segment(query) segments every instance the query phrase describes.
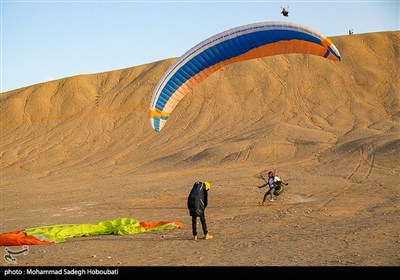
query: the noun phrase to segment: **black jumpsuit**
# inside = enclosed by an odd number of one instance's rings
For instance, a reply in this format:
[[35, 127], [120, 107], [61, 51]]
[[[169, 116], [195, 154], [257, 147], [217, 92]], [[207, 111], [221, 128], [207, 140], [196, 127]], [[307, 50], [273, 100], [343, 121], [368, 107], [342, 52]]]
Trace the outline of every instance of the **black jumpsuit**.
[[204, 235], [208, 233], [205, 216], [205, 209], [208, 204], [208, 193], [203, 182], [196, 182], [193, 186], [190, 193], [188, 197], [187, 205], [189, 210], [189, 213], [192, 218], [192, 228], [193, 236], [197, 236], [197, 217], [199, 217], [201, 222]]

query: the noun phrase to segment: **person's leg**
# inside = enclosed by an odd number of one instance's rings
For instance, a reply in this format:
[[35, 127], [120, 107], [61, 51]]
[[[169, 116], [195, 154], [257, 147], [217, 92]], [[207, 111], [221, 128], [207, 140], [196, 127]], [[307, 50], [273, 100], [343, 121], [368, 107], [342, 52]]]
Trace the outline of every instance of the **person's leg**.
[[273, 188], [272, 188], [268, 191], [270, 195], [270, 197], [269, 201], [274, 201], [273, 194], [275, 190], [274, 186]]
[[200, 216], [200, 220], [201, 222], [204, 235], [206, 235], [208, 232], [207, 226], [204, 213], [201, 215]]
[[204, 235], [204, 239], [209, 240], [207, 239], [211, 239], [214, 237], [209, 234], [208, 235], [208, 230], [205, 217], [205, 216], [204, 212], [201, 216], [200, 214], [200, 220], [201, 222]]
[[270, 191], [269, 189], [264, 195], [262, 203], [263, 202], [264, 204], [266, 200], [268, 195], [269, 195]]
[[264, 206], [265, 204], [265, 202], [269, 193], [269, 191], [268, 191], [264, 194], [262, 202], [259, 202], [260, 207], [261, 206]]
[[192, 216], [192, 233], [195, 240], [197, 239], [197, 218], [196, 216]]

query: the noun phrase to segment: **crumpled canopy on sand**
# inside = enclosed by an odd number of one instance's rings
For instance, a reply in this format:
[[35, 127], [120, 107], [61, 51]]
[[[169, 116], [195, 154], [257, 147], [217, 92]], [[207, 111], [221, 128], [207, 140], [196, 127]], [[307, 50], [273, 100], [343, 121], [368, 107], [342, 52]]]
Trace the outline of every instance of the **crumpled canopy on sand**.
[[4, 233], [0, 234], [0, 246], [36, 245], [41, 244], [50, 244], [62, 242], [69, 238], [85, 236], [106, 235], [104, 234], [124, 235], [142, 233], [154, 231], [173, 229], [180, 229], [184, 227], [183, 223], [176, 221], [169, 222], [169, 221], [152, 222], [144, 221], [140, 222], [131, 218], [120, 218], [118, 219], [102, 221], [96, 224], [66, 224], [31, 228]]

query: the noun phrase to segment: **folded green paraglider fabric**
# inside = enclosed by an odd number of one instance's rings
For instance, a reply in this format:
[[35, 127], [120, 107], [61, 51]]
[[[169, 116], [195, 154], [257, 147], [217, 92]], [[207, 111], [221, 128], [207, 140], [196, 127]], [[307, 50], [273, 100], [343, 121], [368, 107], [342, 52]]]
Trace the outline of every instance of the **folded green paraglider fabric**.
[[25, 229], [25, 233], [29, 236], [44, 237], [47, 239], [52, 240], [57, 242], [61, 242], [68, 238], [83, 236], [89, 236], [109, 234], [130, 234], [137, 233], [146, 231], [140, 227], [139, 221], [129, 218], [124, 218], [120, 219], [102, 221], [96, 224], [66, 224], [40, 227]]
[[124, 235], [141, 233], [159, 230], [165, 230], [170, 229], [183, 228], [183, 224], [177, 221], [169, 222], [164, 221], [158, 222], [139, 221], [131, 218], [119, 218], [121, 219], [108, 220], [102, 221], [96, 224], [66, 224], [38, 227], [25, 229], [21, 231], [16, 231], [0, 234], [0, 246], [22, 245], [27, 244], [31, 245], [36, 244], [50, 244], [58, 242], [63, 242], [69, 238], [87, 236], [103, 235], [107, 234]]

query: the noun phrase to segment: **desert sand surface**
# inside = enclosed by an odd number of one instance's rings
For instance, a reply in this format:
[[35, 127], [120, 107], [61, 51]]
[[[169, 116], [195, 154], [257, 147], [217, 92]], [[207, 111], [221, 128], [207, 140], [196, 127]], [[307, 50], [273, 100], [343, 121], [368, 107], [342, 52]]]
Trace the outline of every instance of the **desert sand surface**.
[[[176, 58], [114, 71], [69, 77], [6, 92], [0, 95], [1, 153], [1, 233], [33, 227], [63, 224], [96, 223], [104, 220], [128, 217], [143, 221], [180, 221], [186, 226], [181, 229], [120, 236], [106, 235], [73, 238], [58, 244], [29, 246], [29, 253], [18, 257], [18, 266], [331, 266], [400, 266], [400, 76], [400, 31], [390, 31], [330, 37], [342, 55], [342, 61], [336, 62], [316, 56], [299, 54], [281, 55], [232, 64], [211, 75], [181, 101], [160, 133], [153, 131], [149, 119], [149, 106], [154, 89], [160, 78]], [[192, 240], [191, 221], [186, 205], [187, 197], [194, 181], [209, 181], [211, 186], [206, 217], [212, 240]], [[289, 184], [275, 202], [262, 207], [257, 205], [267, 189], [256, 188], [263, 183], [258, 174], [266, 176], [267, 170], [273, 170]], [[1, 266], [13, 266], [2, 257]], [[9, 247], [17, 251], [21, 246]]]

